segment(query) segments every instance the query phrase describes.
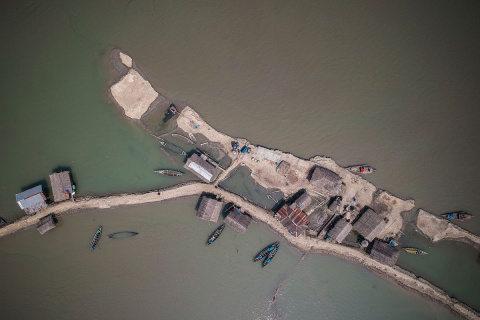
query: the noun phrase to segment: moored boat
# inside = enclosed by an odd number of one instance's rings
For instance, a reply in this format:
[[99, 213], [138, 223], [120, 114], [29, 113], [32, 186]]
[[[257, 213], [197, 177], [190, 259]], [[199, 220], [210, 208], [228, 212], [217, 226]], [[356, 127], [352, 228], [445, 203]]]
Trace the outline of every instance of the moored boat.
[[223, 231], [225, 227], [225, 224], [223, 224], [219, 226], [209, 238], [206, 243], [205, 246], [207, 246], [211, 244], [216, 240], [217, 240], [219, 236], [220, 236]]
[[409, 247], [404, 247], [406, 248], [402, 248], [407, 252], [412, 254], [423, 255], [429, 254], [428, 253], [424, 251], [417, 248]]
[[176, 177], [179, 176], [183, 176], [184, 173], [179, 171], [166, 169], [161, 169], [163, 170], [155, 170], [154, 173], [160, 174], [168, 176], [172, 176]]
[[180, 134], [174, 133], [170, 134], [174, 137], [179, 139], [187, 143], [188, 144], [192, 144], [193, 146], [194, 142], [192, 140], [187, 137]]
[[377, 171], [376, 169], [370, 166], [366, 165], [355, 165], [357, 166], [352, 166], [346, 167], [346, 169], [352, 172], [356, 173], [367, 174], [372, 173]]
[[276, 254], [278, 250], [279, 247], [278, 243], [271, 252], [270, 250], [267, 256], [262, 263], [262, 268], [269, 264]]
[[128, 231], [123, 231], [114, 233], [108, 235], [109, 238], [114, 239], [119, 239], [131, 237], [138, 235], [138, 232]]
[[462, 221], [467, 220], [473, 217], [472, 215], [464, 211], [458, 211], [456, 212], [455, 212], [443, 214], [441, 216], [447, 219], [458, 220]]
[[100, 240], [102, 231], [102, 226], [100, 226], [94, 236], [92, 240], [90, 250], [94, 250]]
[[161, 141], [159, 142], [164, 149], [168, 151], [170, 151], [178, 155], [186, 155], [186, 152], [182, 149], [174, 144], [165, 141]]
[[275, 242], [266, 247], [258, 253], [256, 257], [254, 257], [253, 262], [254, 262], [258, 261], [267, 256], [269, 252], [275, 249], [279, 244], [278, 242]]

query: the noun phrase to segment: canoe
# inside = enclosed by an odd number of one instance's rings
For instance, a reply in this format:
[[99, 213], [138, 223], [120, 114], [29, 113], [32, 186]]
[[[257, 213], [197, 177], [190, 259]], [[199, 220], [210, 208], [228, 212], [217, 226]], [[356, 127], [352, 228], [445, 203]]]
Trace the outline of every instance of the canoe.
[[165, 141], [161, 141], [159, 142], [164, 149], [172, 152], [178, 155], [186, 155], [186, 152], [182, 149], [174, 144]]
[[404, 247], [406, 248], [402, 248], [407, 252], [413, 254], [421, 255], [425, 255], [428, 254], [428, 253], [422, 250], [416, 248], [410, 247]]
[[273, 243], [263, 249], [253, 258], [253, 262], [254, 262], [258, 261], [267, 256], [270, 251], [275, 250], [273, 249], [279, 245], [278, 241]]
[[102, 231], [102, 226], [100, 226], [94, 236], [92, 240], [90, 249], [93, 250], [94, 250], [100, 240]]
[[366, 165], [358, 165], [354, 166], [346, 167], [346, 169], [350, 171], [355, 173], [368, 174], [378, 171], [376, 169], [370, 166]]
[[109, 238], [114, 239], [119, 239], [131, 237], [138, 235], [138, 233], [137, 232], [127, 231], [123, 231], [114, 233], [108, 235]]
[[180, 134], [172, 133], [171, 135], [174, 137], [179, 139], [187, 143], [188, 144], [192, 144], [193, 146], [194, 142], [192, 140], [187, 137]]
[[267, 257], [265, 259], [262, 263], [262, 268], [264, 267], [271, 262], [271, 261], [276, 254], [278, 250], [279, 246], [280, 245], [276, 245], [274, 249], [268, 253]]
[[207, 246], [211, 244], [216, 240], [217, 240], [219, 236], [220, 236], [223, 231], [225, 227], [225, 224], [223, 224], [219, 226], [209, 238], [206, 243], [205, 246]]
[[467, 220], [473, 217], [473, 216], [468, 213], [464, 211], [459, 211], [455, 212], [443, 214], [441, 216], [447, 219], [458, 220], [462, 221]]
[[152, 172], [163, 175], [176, 177], [181, 176], [183, 176], [184, 173], [179, 171], [173, 170], [164, 169], [160, 170], [156, 170]]

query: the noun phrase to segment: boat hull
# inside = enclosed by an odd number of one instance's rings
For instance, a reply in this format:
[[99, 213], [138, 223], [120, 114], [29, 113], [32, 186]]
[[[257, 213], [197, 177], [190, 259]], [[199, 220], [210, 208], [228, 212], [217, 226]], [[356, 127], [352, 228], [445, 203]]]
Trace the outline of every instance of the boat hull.
[[407, 248], [403, 248], [407, 253], [419, 255], [424, 255], [428, 254], [428, 253], [422, 250], [416, 248], [408, 247]]
[[273, 243], [263, 249], [253, 258], [253, 262], [259, 261], [260, 260], [266, 257], [270, 251], [274, 250], [275, 247], [280, 243], [276, 242], [274, 243]]
[[225, 227], [225, 224], [223, 224], [215, 230], [209, 238], [205, 244], [205, 246], [209, 246], [210, 245], [215, 241], [216, 241], [223, 231]]
[[90, 250], [94, 250], [95, 248], [98, 244], [100, 240], [102, 232], [102, 226], [100, 226], [94, 236], [92, 240]]
[[137, 232], [127, 231], [123, 231], [114, 233], [108, 235], [108, 238], [115, 239], [121, 239], [131, 237], [138, 235], [138, 233]]
[[274, 257], [278, 251], [279, 245], [276, 245], [274, 249], [268, 253], [267, 257], [266, 257], [262, 263], [262, 268], [264, 267], [271, 262]]

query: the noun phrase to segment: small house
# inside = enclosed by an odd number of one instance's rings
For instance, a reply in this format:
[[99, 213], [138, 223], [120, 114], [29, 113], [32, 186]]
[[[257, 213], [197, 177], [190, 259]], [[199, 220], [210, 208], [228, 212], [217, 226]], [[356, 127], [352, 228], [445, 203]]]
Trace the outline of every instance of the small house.
[[342, 243], [344, 239], [345, 239], [352, 229], [353, 227], [351, 224], [344, 219], [339, 219], [336, 223], [332, 229], [326, 235], [339, 243]]
[[48, 231], [56, 227], [57, 220], [54, 213], [52, 213], [40, 219], [39, 223], [37, 225], [37, 230], [41, 233], [39, 234], [43, 234]]
[[216, 165], [210, 161], [207, 156], [203, 154], [199, 155], [195, 153], [189, 158], [187, 160], [183, 168], [185, 168], [193, 173], [198, 177], [204, 181], [208, 183], [213, 182], [217, 177], [220, 171]]
[[234, 205], [229, 211], [229, 213], [225, 219], [224, 221], [226, 225], [230, 227], [236, 231], [237, 232], [242, 234], [246, 232], [247, 229], [251, 222], [252, 218], [248, 215], [242, 212], [237, 208]]
[[286, 204], [275, 214], [275, 218], [287, 229], [289, 233], [296, 237], [304, 233], [308, 226], [308, 219], [307, 215], [303, 212], [296, 206], [293, 208]]
[[43, 193], [41, 184], [16, 195], [16, 201], [20, 208], [25, 211], [26, 214], [33, 214], [43, 209], [47, 208], [46, 199], [45, 195]]
[[355, 230], [367, 240], [371, 242], [385, 227], [386, 223], [382, 217], [377, 214], [369, 207], [358, 219], [353, 225], [353, 229]]
[[373, 243], [373, 245], [370, 251], [370, 256], [374, 259], [384, 264], [391, 266], [395, 264], [400, 254], [398, 249], [385, 242], [376, 239]]
[[305, 210], [311, 206], [313, 200], [311, 196], [306, 192], [304, 192], [294, 203], [294, 205], [300, 209], [300, 210], [305, 212]]
[[49, 176], [51, 184], [53, 195], [54, 202], [58, 202], [63, 201], [69, 199], [73, 192], [72, 185], [70, 177], [70, 173], [68, 171], [64, 171], [59, 173], [54, 173]]
[[197, 211], [196, 216], [204, 220], [215, 222], [217, 222], [223, 206], [223, 202], [218, 200], [203, 196], [201, 202]]
[[342, 189], [342, 178], [336, 173], [328, 169], [321, 167], [315, 167], [310, 178], [310, 182], [313, 186], [317, 187], [322, 194], [329, 195], [337, 195], [341, 193]]

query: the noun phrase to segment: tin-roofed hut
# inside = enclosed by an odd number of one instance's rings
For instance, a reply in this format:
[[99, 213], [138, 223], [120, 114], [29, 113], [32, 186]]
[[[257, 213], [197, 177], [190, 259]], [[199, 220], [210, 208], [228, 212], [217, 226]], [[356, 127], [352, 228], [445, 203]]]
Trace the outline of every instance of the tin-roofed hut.
[[352, 230], [353, 226], [348, 222], [344, 219], [339, 219], [341, 220], [337, 221], [333, 228], [327, 233], [327, 235], [339, 243], [342, 243], [343, 241], [350, 232]]
[[304, 233], [308, 226], [309, 221], [307, 215], [301, 211], [298, 207], [292, 208], [286, 204], [275, 214], [275, 218], [287, 229], [289, 233], [296, 237]]
[[380, 241], [377, 238], [374, 242], [372, 247], [370, 251], [370, 256], [374, 259], [384, 264], [391, 266], [395, 264], [399, 256], [399, 250], [387, 243]]
[[328, 195], [337, 195], [341, 193], [342, 183], [342, 178], [336, 173], [328, 169], [321, 167], [316, 166], [313, 171], [310, 180], [311, 184], [319, 189], [321, 193]]
[[54, 213], [52, 213], [40, 219], [39, 223], [37, 225], [37, 230], [41, 233], [39, 234], [43, 234], [48, 231], [56, 227], [57, 220]]
[[49, 176], [52, 188], [54, 202], [58, 202], [63, 201], [69, 199], [73, 192], [72, 185], [70, 177], [70, 173], [67, 171], [62, 171], [64, 172], [54, 173]]
[[46, 199], [45, 195], [43, 193], [41, 184], [16, 195], [16, 201], [20, 208], [27, 214], [31, 215], [43, 209], [47, 208]]
[[378, 215], [369, 207], [359, 218], [353, 225], [353, 229], [355, 230], [367, 240], [371, 242], [385, 227], [386, 223], [383, 218]]
[[236, 231], [237, 232], [242, 234], [246, 232], [247, 229], [251, 222], [252, 218], [248, 215], [242, 212], [237, 208], [233, 206], [229, 211], [229, 213], [225, 219], [224, 221], [226, 225], [230, 227]]
[[217, 178], [220, 171], [216, 165], [211, 163], [207, 160], [208, 158], [204, 155], [199, 155], [195, 153], [189, 158], [187, 160], [183, 168], [185, 168], [193, 173], [198, 177], [204, 181], [208, 183], [212, 182]]
[[210, 198], [206, 196], [203, 196], [201, 202], [197, 211], [196, 216], [204, 220], [215, 222], [217, 222], [223, 206], [223, 202], [215, 199]]

